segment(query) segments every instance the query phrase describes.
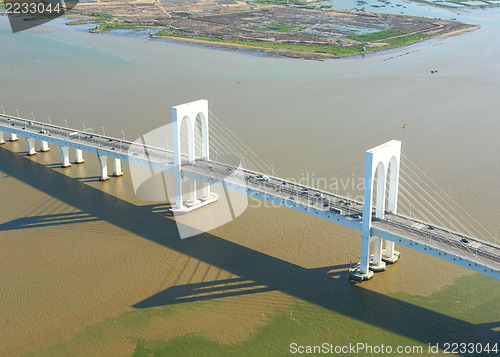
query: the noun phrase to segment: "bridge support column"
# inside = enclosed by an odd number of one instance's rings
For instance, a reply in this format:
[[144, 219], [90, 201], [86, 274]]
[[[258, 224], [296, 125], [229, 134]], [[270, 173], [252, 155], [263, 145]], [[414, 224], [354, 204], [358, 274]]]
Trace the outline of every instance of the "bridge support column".
[[45, 152], [50, 151], [50, 149], [47, 142], [45, 141], [41, 141], [42, 145], [41, 150], [40, 148], [40, 152]]
[[[389, 191], [389, 212], [395, 213], [397, 208], [397, 201], [401, 146], [401, 141], [393, 140], [367, 151], [365, 155], [365, 175], [364, 179], [362, 231], [360, 261], [359, 266], [350, 269], [349, 274], [351, 279], [359, 281], [367, 280], [373, 278], [373, 271], [382, 271], [386, 268], [383, 259], [383, 240], [380, 238], [374, 238], [374, 249], [373, 260], [370, 264], [370, 239], [372, 230], [373, 202], [373, 184], [375, 180], [375, 173], [377, 176], [377, 199], [375, 213], [375, 217], [380, 220], [384, 218], [385, 201], [386, 193], [386, 180], [387, 174], [390, 168]], [[389, 250], [385, 254], [390, 254], [391, 247], [389, 244]]]
[[176, 168], [174, 172], [175, 180], [175, 196], [176, 200], [174, 209], [178, 210], [182, 210], [184, 208], [183, 203], [182, 191], [181, 170], [179, 166], [178, 168]]
[[4, 132], [0, 132], [0, 145], [4, 144], [5, 143], [4, 136]]
[[99, 163], [100, 163], [101, 175], [99, 179], [100, 181], [104, 181], [109, 180], [109, 178], [107, 170], [107, 158], [106, 156], [98, 155]]
[[210, 185], [209, 183], [205, 183], [202, 190], [202, 195], [199, 197], [201, 201], [203, 201], [207, 200], [211, 198]]
[[75, 149], [76, 158], [75, 163], [78, 164], [84, 163], [86, 161], [83, 159], [83, 155], [82, 150], [78, 149]]
[[350, 276], [355, 279], [360, 281], [372, 279], [373, 275], [373, 271], [369, 271], [370, 253], [370, 233], [366, 234], [367, 233], [362, 231], [360, 262], [359, 267], [350, 269]]
[[378, 237], [374, 239], [373, 244], [373, 260], [370, 264], [369, 269], [375, 272], [379, 272], [385, 270], [386, 265], [384, 261], [382, 261], [382, 253], [383, 239], [382, 239]]
[[116, 158], [114, 160], [114, 169], [113, 176], [118, 177], [123, 175], [123, 173], [121, 169], [121, 160], [120, 160]]
[[36, 152], [34, 144], [35, 144], [35, 139], [33, 138], [25, 137], [27, 143], [28, 149], [28, 156], [36, 155], [37, 152]]
[[14, 141], [18, 141], [18, 137], [17, 134], [11, 133], [11, 135], [9, 141], [14, 142]]
[[69, 158], [69, 148], [64, 146], [60, 146], [60, 148], [62, 156], [62, 165], [60, 165], [64, 168], [72, 166], [71, 165]]
[[386, 241], [386, 245], [384, 253], [384, 256], [391, 257], [395, 254], [394, 246], [395, 246], [394, 242], [387, 240]]
[[195, 206], [196, 205], [200, 203], [200, 202], [201, 201], [197, 200], [196, 189], [196, 181], [193, 179], [191, 179], [190, 182], [190, 186], [189, 201], [186, 202], [186, 206], [189, 207]]
[[382, 260], [387, 263], [389, 264], [393, 264], [397, 262], [398, 261], [400, 256], [400, 252], [396, 251], [394, 248], [395, 245], [393, 241], [386, 240], [386, 246], [384, 252], [383, 250]]

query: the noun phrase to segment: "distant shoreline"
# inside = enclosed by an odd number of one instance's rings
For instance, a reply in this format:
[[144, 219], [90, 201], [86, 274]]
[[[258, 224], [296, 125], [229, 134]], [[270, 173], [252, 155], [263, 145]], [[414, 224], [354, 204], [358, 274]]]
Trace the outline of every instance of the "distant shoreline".
[[[335, 10], [321, 11], [276, 7], [271, 9], [261, 8], [247, 12], [182, 17], [153, 23], [147, 20], [138, 23], [133, 19], [126, 20], [115, 18], [109, 19], [110, 15], [102, 14], [91, 16], [90, 20], [75, 21], [71, 24], [97, 23], [96, 27], [88, 30], [92, 33], [115, 30], [159, 29], [155, 34], [149, 34], [149, 38], [173, 40], [198, 44], [238, 49], [248, 49], [267, 52], [283, 57], [311, 59], [340, 58], [355, 56], [403, 47], [432, 38], [457, 35], [478, 29], [479, 26], [452, 20], [413, 17], [390, 14], [368, 13], [348, 10], [344, 11]], [[357, 27], [361, 20], [364, 24], [358, 34], [341, 29], [344, 27]], [[337, 26], [325, 29], [320, 23], [333, 23]], [[251, 22], [249, 18], [259, 18], [259, 22]], [[389, 25], [381, 30], [380, 23]], [[315, 17], [315, 22], [309, 19]]]
[[310, 59], [316, 59], [341, 58], [352, 57], [371, 53], [375, 53], [404, 47], [435, 38], [457, 36], [465, 33], [474, 31], [479, 29], [480, 25], [474, 25], [470, 27], [435, 36], [431, 36], [405, 44], [391, 47], [372, 48], [368, 51], [341, 55], [334, 55], [326, 53], [307, 51], [292, 50], [284, 48], [275, 48], [261, 46], [231, 42], [223, 42], [179, 36], [164, 36], [150, 35], [150, 38], [157, 39], [164, 39], [175, 40], [185, 42], [196, 43], [202, 45], [212, 45], [231, 48], [236, 48], [240, 47], [245, 48], [262, 51], [270, 51], [282, 57]]

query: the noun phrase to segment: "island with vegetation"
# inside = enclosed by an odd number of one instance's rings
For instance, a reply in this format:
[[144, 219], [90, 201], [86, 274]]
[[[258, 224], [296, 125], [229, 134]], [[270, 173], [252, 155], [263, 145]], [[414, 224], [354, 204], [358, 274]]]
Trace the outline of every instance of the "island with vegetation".
[[349, 10], [336, 10], [330, 7], [301, 0], [256, 0], [247, 2], [230, 0], [178, 0], [174, 2], [163, 0], [141, 0], [127, 1], [117, 0], [105, 2], [82, 1], [73, 9], [73, 13], [86, 18], [73, 23], [92, 22], [97, 24], [90, 32], [120, 29], [152, 28], [151, 36], [155, 38], [165, 38], [226, 46], [255, 48], [272, 52], [283, 56], [312, 58], [349, 56], [403, 46], [434, 37], [452, 35], [475, 29], [479, 27], [454, 20], [447, 20], [368, 12], [363, 9]]

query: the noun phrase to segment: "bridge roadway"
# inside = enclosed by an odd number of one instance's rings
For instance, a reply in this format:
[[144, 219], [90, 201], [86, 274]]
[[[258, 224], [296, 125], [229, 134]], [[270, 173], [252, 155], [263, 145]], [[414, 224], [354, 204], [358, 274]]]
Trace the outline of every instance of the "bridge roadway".
[[[417, 219], [398, 214], [386, 214], [381, 221], [373, 217], [372, 228], [372, 235], [393, 241], [400, 244], [449, 261], [500, 279], [500, 247], [488, 242], [424, 222]], [[361, 231], [363, 203], [329, 192], [320, 190], [297, 183], [286, 181], [280, 178], [268, 176], [269, 181], [265, 181], [254, 171], [243, 169], [240, 178], [232, 181], [244, 181], [246, 186], [240, 191], [266, 200], [342, 224]], [[224, 180], [231, 182], [227, 175], [235, 167], [212, 161], [198, 160], [193, 164], [184, 164], [183, 169], [184, 175], [215, 184]], [[209, 180], [204, 180], [200, 176], [206, 176]], [[263, 193], [258, 195], [253, 192]], [[467, 240], [467, 244], [461, 240]], [[332, 212], [332, 208], [337, 211]]]
[[[261, 173], [246, 169], [242, 169], [220, 162], [200, 159], [192, 163], [188, 162], [187, 156], [183, 155], [181, 175], [234, 190], [326, 219], [361, 231], [362, 215], [362, 203], [342, 196], [278, 178], [269, 176], [267, 181], [262, 178]], [[373, 219], [371, 235], [395, 242], [496, 278], [500, 280], [500, 248], [491, 243], [418, 220], [398, 214], [386, 214], [382, 220]], [[147, 166], [169, 172], [173, 172], [173, 151], [94, 133], [89, 129], [82, 131], [21, 118], [0, 114], [0, 131], [51, 143]]]
[[60, 146], [71, 148], [131, 162], [156, 168], [160, 170], [171, 171], [173, 163], [173, 152], [174, 151], [145, 145], [139, 142], [131, 142], [126, 140], [98, 134], [90, 128], [83, 130], [79, 130], [36, 121], [3, 114], [0, 114], [0, 131], [54, 144]]

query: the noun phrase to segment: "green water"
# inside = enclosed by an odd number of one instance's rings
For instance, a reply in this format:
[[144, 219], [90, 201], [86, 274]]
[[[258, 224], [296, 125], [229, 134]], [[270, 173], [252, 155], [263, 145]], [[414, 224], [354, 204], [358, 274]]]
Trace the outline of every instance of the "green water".
[[[443, 356], [447, 353], [429, 353], [429, 343], [433, 346], [447, 342], [478, 343], [498, 342], [497, 333], [490, 331], [492, 327], [500, 327], [497, 315], [491, 314], [492, 308], [500, 305], [500, 287], [486, 278], [475, 275], [460, 278], [442, 290], [426, 297], [397, 293], [375, 299], [372, 308], [377, 309], [389, 304], [393, 310], [385, 319], [398, 326], [397, 331], [389, 331], [384, 327], [386, 321], [365, 320], [361, 317], [354, 319], [338, 310], [338, 304], [344, 304], [347, 297], [340, 294], [326, 296], [320, 306], [309, 302], [299, 301], [285, 311], [263, 317], [264, 326], [258, 328], [241, 343], [221, 344], [203, 336], [203, 332], [189, 334], [166, 341], [145, 339], [139, 337], [152, 321], [160, 319], [167, 321], [185, 317], [186, 311], [194, 321], [197, 314], [224, 304], [217, 301], [188, 303], [128, 312], [89, 327], [73, 338], [66, 342], [35, 354], [32, 356], [47, 356], [71, 354], [82, 346], [95, 345], [97, 340], [105, 343], [109, 337], [118, 334], [135, 346], [134, 356], [290, 356], [290, 344], [301, 346], [329, 345], [344, 346], [360, 343], [374, 347], [383, 345], [395, 348], [391, 355], [400, 356], [418, 355], [425, 356]], [[422, 353], [396, 353], [397, 346], [416, 348], [422, 347]], [[341, 354], [347, 356], [373, 356], [364, 347], [355, 353], [350, 352]], [[425, 331], [412, 331], [415, 325], [428, 324]], [[418, 312], [418, 317], [412, 316], [412, 320], [408, 320], [407, 309]], [[448, 324], [455, 325], [468, 333], [447, 329]], [[359, 308], [353, 299], [351, 310]], [[486, 285], [491, 288], [487, 291], [480, 289]], [[358, 293], [366, 293], [360, 287]], [[482, 355], [473, 353], [465, 355]]]

